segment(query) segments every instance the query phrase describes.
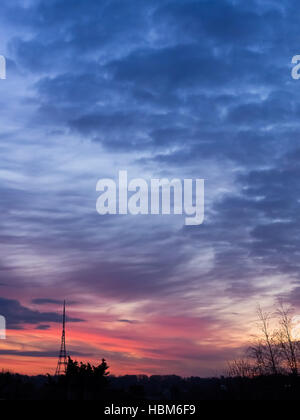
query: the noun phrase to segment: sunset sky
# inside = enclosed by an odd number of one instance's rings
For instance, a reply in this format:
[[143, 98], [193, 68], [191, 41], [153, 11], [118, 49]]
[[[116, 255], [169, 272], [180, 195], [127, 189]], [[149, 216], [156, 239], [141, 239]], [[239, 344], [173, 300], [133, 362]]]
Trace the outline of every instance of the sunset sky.
[[[0, 15], [0, 53], [7, 58], [7, 80], [0, 80], [0, 312], [7, 320], [7, 340], [0, 340], [0, 368], [23, 373], [54, 373], [60, 344], [62, 301], [67, 300], [67, 350], [75, 359], [95, 361], [106, 357], [112, 373], [207, 375], [220, 373], [228, 361], [241, 355], [255, 331], [255, 307], [259, 303], [268, 309], [280, 298], [300, 309], [300, 137], [300, 82], [291, 78], [291, 58], [300, 52], [299, 20], [300, 4], [295, 0], [131, 0], [2, 0]], [[119, 170], [127, 170], [129, 178], [205, 178], [205, 223], [200, 226], [185, 226], [183, 216], [100, 216], [96, 211], [96, 184], [100, 177], [117, 179]]]

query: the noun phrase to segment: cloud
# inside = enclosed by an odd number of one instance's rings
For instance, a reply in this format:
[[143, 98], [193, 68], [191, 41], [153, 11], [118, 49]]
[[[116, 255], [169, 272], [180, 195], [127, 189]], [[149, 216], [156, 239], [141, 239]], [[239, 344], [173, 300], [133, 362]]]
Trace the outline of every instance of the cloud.
[[122, 323], [133, 324], [137, 323], [139, 321], [131, 320], [123, 319], [119, 319], [118, 322]]
[[[290, 74], [286, 58], [295, 44], [293, 34], [297, 28], [291, 3], [279, 7], [269, 2], [248, 4], [225, 1], [220, 3], [187, 1], [181, 4], [175, 1], [131, 2], [135, 13], [118, 1], [110, 1], [100, 5], [93, 1], [88, 7], [80, 0], [75, 6], [58, 0], [44, 6], [33, 1], [26, 9], [7, 5], [4, 11], [17, 28], [30, 28], [31, 37], [16, 37], [10, 46], [12, 55], [22, 70], [35, 74], [31, 100], [35, 105], [36, 113], [31, 121], [41, 133], [56, 126], [63, 135], [69, 132], [108, 150], [111, 157], [120, 152], [127, 156], [133, 154], [128, 166], [139, 164], [139, 170], [160, 171], [163, 166], [173, 174], [189, 172], [191, 176], [205, 176], [209, 182], [215, 168], [219, 166], [224, 179], [229, 179], [238, 167], [244, 174], [244, 178], [236, 176], [230, 181], [232, 189], [243, 189], [261, 166], [275, 168], [283, 152], [294, 151], [295, 142], [290, 127], [297, 132], [296, 121], [299, 108], [298, 100], [292, 94], [293, 86], [289, 81]], [[104, 265], [100, 283], [97, 274], [100, 270], [96, 258], [87, 252], [95, 247], [95, 253], [106, 254], [97, 234], [91, 234], [91, 226], [98, 222], [91, 216], [75, 215], [73, 209], [65, 213], [59, 194], [54, 194], [40, 211], [51, 208], [52, 215], [31, 215], [20, 212], [23, 205], [30, 211], [30, 202], [41, 203], [40, 194], [9, 186], [4, 189], [5, 207], [9, 209], [18, 193], [18, 219], [43, 231], [41, 237], [31, 237], [31, 244], [37, 248], [47, 240], [48, 246], [80, 252], [92, 263], [77, 270], [89, 278], [87, 288], [106, 289], [114, 296], [139, 295], [176, 288], [168, 279], [195, 255], [186, 255], [179, 237], [173, 239], [169, 252], [152, 251], [159, 234], [157, 229], [149, 238], [144, 265], [120, 263], [122, 272], [114, 268], [114, 262]], [[261, 205], [269, 205], [274, 220], [279, 199], [259, 202], [243, 193], [232, 192], [213, 204], [214, 222], [201, 229], [201, 235], [185, 233], [185, 238], [213, 249], [215, 269], [207, 275], [211, 279], [217, 277], [223, 263], [223, 274], [231, 280], [241, 275], [242, 260], [249, 256], [243, 275], [249, 277], [266, 271], [257, 258], [267, 252], [273, 240], [280, 240], [287, 226], [257, 222], [265, 216]], [[142, 291], [138, 280], [153, 262], [158, 269], [145, 274], [147, 285]], [[78, 196], [61, 194], [72, 204], [83, 198], [83, 189], [78, 189]], [[138, 236], [130, 232], [131, 252], [135, 252]], [[114, 248], [116, 261], [126, 240]], [[232, 245], [225, 252], [218, 237]], [[119, 236], [116, 228], [110, 225], [112, 238]], [[283, 44], [280, 33], [288, 35], [289, 43]], [[131, 226], [125, 223], [123, 231], [126, 238]], [[24, 237], [12, 236], [14, 243], [22, 241]], [[86, 178], [88, 170], [84, 169], [79, 178]], [[97, 174], [94, 170], [88, 176], [96, 180]], [[64, 141], [74, 141], [72, 136], [64, 136]], [[67, 277], [74, 277], [71, 266]], [[69, 189], [70, 171], [65, 186]], [[69, 264], [76, 259], [71, 252]], [[249, 229], [243, 228], [242, 223], [248, 223]], [[51, 137], [46, 137], [47, 144], [51, 144]], [[140, 228], [145, 231], [149, 228], [141, 224]], [[82, 281], [75, 273], [75, 282]]]
[[[58, 1], [46, 7], [32, 6], [30, 24], [35, 33], [30, 41], [16, 40], [13, 51], [26, 69], [42, 74], [35, 85], [40, 112], [36, 121], [78, 131], [84, 138], [89, 137], [112, 150], [154, 150], [158, 147], [168, 148], [172, 145], [182, 145], [184, 136], [185, 147], [169, 155], [169, 164], [178, 152], [184, 156], [187, 145], [191, 155], [197, 160], [201, 156], [217, 156], [226, 153], [232, 159], [240, 161], [244, 156], [245, 140], [240, 138], [241, 146], [236, 148], [233, 139], [248, 120], [247, 129], [256, 135], [263, 136], [257, 131], [258, 123], [265, 121], [266, 113], [271, 120], [290, 114], [279, 95], [275, 104], [272, 91], [289, 79], [289, 69], [284, 70], [278, 56], [275, 61], [272, 49], [277, 32], [274, 28], [283, 27], [282, 32], [287, 30], [284, 14], [280, 8], [258, 7], [233, 6], [231, 2], [225, 0], [216, 7], [213, 2], [200, 2], [188, 1], [181, 5], [174, 1], [153, 2], [150, 8], [146, 3], [133, 1], [135, 14], [131, 14], [128, 9], [115, 0], [104, 5], [90, 4], [88, 11], [81, 1], [75, 9]], [[217, 120], [222, 125], [223, 141], [215, 128]], [[231, 23], [229, 30], [223, 26], [223, 17], [227, 15]], [[55, 25], [61, 26], [64, 37], [58, 36], [54, 29]], [[40, 24], [41, 20], [54, 30], [42, 31]], [[157, 137], [157, 131], [171, 130], [171, 138], [167, 134]], [[260, 151], [250, 150], [253, 139], [246, 150], [258, 156]], [[78, 11], [84, 9], [88, 19], [83, 19]], [[63, 7], [65, 11], [63, 22], [58, 11]], [[120, 52], [118, 47], [120, 43], [127, 47]], [[92, 24], [101, 17], [102, 25]], [[284, 57], [285, 51], [280, 49], [279, 55]], [[267, 133], [263, 133], [264, 141], [268, 141]], [[84, 53], [88, 47], [91, 52], [88, 56]], [[261, 48], [254, 48], [258, 41]], [[261, 95], [268, 97], [262, 102]], [[42, 64], [33, 63], [39, 59]], [[118, 7], [118, 15], [113, 11]], [[136, 24], [130, 25], [133, 18]], [[121, 23], [116, 16], [122, 17]]]
[[[41, 312], [33, 310], [21, 305], [17, 300], [8, 299], [4, 298], [0, 298], [0, 309], [1, 315], [5, 317], [8, 329], [23, 329], [30, 325], [35, 325], [40, 326], [41, 323], [61, 323], [61, 315], [57, 313], [53, 312]], [[83, 320], [78, 318], [67, 317], [67, 321], [72, 323], [83, 322]]]
[[[0, 241], [3, 246], [0, 267], [1, 294], [0, 313], [6, 312], [10, 328], [23, 328], [28, 324], [40, 329], [60, 321], [60, 315], [53, 312], [43, 312], [24, 306], [20, 290], [26, 290], [27, 302], [34, 289], [33, 305], [62, 305], [63, 290], [90, 317], [91, 304], [97, 313], [98, 304], [117, 311], [111, 319], [119, 321], [118, 335], [135, 319], [139, 320], [136, 326], [153, 322], [154, 315], [171, 326], [170, 314], [179, 313], [186, 324], [189, 315], [205, 316], [208, 325], [222, 324], [226, 332], [241, 322], [246, 324], [258, 299], [269, 303], [283, 293], [296, 303], [298, 293], [299, 205], [299, 118], [300, 102], [290, 75], [290, 58], [298, 52], [299, 4], [293, 0], [281, 3], [270, 1], [219, 1], [135, 0], [83, 1], [55, 0], [50, 2], [4, 2], [0, 17], [12, 71], [1, 93], [1, 202]], [[174, 217], [99, 217], [95, 212], [96, 184], [99, 177], [116, 177], [118, 169], [128, 169], [130, 176], [196, 178], [206, 178], [206, 214], [204, 226], [192, 229], [184, 227], [181, 219]], [[185, 366], [198, 357], [219, 359], [229, 357], [225, 349], [212, 353], [188, 340], [184, 344]], [[169, 366], [176, 367], [180, 353], [173, 354], [171, 349], [180, 344], [172, 339], [164, 354]], [[206, 340], [212, 338], [211, 330], [205, 327]], [[148, 365], [155, 352], [143, 359]], [[185, 326], [176, 318], [183, 331]]]
[[41, 324], [37, 326], [36, 329], [42, 331], [44, 331], [50, 329], [51, 327], [50, 325], [42, 324]]
[[[54, 350], [52, 351], [47, 350], [43, 351], [29, 351], [9, 350], [0, 350], [0, 355], [5, 356], [17, 356], [22, 357], [43, 358], [57, 358], [58, 356], [57, 351]], [[84, 353], [73, 351], [73, 356], [79, 356], [86, 357], [86, 354]]]
[[[50, 304], [51, 305], [55, 305], [62, 306], [64, 302], [64, 300], [53, 299], [49, 298], [37, 298], [32, 300], [32, 303], [38, 305], [46, 305]], [[72, 305], [77, 303], [76, 302], [68, 302], [68, 305]]]
[[38, 305], [45, 305], [49, 304], [58, 305], [63, 305], [64, 300], [60, 300], [45, 298], [37, 298], [32, 300], [32, 303]]

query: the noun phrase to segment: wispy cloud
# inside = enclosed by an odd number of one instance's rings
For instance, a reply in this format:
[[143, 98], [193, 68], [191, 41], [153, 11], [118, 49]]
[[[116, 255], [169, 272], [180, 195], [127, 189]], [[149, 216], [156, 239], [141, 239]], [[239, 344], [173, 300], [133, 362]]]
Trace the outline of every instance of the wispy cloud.
[[[197, 368], [197, 361], [190, 365], [196, 353], [208, 355], [200, 340], [217, 347], [218, 339], [212, 332], [219, 325], [232, 337], [226, 344], [235, 352], [243, 337], [239, 323], [250, 326], [256, 302], [261, 299], [267, 304], [282, 295], [295, 304], [299, 286], [299, 188], [297, 184], [299, 173], [298, 117], [300, 104], [290, 72], [290, 59], [298, 52], [299, 4], [294, 0], [281, 3], [270, 1], [209, 1], [143, 0], [75, 1], [56, 0], [47, 3], [34, 0], [29, 2], [2, 2], [0, 52], [7, 56], [7, 80], [1, 82], [0, 149], [1, 242], [0, 283], [1, 290], [0, 313], [7, 316], [9, 328], [22, 328], [27, 324], [37, 327], [36, 333], [51, 334], [48, 325], [60, 322], [59, 306], [66, 296], [71, 303], [77, 302], [73, 329], [81, 318], [88, 320], [92, 340], [97, 341], [98, 334], [107, 340], [103, 350], [119, 352], [118, 361], [132, 357], [128, 344], [122, 351], [113, 345], [112, 322], [117, 334], [135, 342], [136, 328], [146, 328], [153, 343], [157, 340], [157, 333], [167, 334], [169, 325], [174, 336], [166, 338], [166, 365], [172, 370], [181, 356], [184, 360], [180, 370]], [[206, 223], [195, 230], [184, 227], [179, 217], [99, 217], [95, 210], [97, 180], [101, 177], [116, 177], [119, 169], [128, 169], [129, 176], [206, 178]], [[191, 318], [206, 322], [195, 321], [199, 334], [194, 329], [181, 347], [176, 341]], [[155, 369], [154, 353], [141, 355], [139, 369]], [[213, 354], [217, 362], [228, 357], [225, 346]], [[181, 348], [175, 355], [171, 350], [175, 344]], [[157, 329], [155, 319], [159, 319], [163, 330]], [[136, 339], [146, 345], [141, 332]], [[34, 305], [39, 305], [48, 312], [38, 311]], [[180, 328], [173, 328], [174, 317]], [[137, 343], [132, 352], [139, 352]]]

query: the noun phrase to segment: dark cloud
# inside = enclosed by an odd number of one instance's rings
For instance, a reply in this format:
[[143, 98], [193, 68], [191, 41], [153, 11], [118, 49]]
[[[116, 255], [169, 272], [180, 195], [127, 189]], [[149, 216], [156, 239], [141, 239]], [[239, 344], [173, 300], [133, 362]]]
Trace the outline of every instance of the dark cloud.
[[121, 323], [134, 324], [138, 322], [134, 320], [120, 319], [117, 321]]
[[300, 308], [300, 289], [299, 282], [297, 281], [293, 289], [288, 293], [281, 296], [282, 301], [287, 302], [293, 306], [296, 310], [299, 310]]
[[[227, 156], [237, 161], [244, 160], [246, 154], [257, 158], [261, 154], [263, 146], [258, 144], [264, 142], [269, 146], [270, 132], [258, 132], [262, 124], [286, 121], [293, 117], [288, 106], [288, 92], [283, 93], [290, 76], [287, 48], [274, 51], [277, 41], [292, 30], [282, 8], [255, 4], [251, 7], [243, 4], [233, 5], [231, 1], [213, 2], [190, 0], [181, 4], [175, 1], [152, 2], [150, 6], [143, 1], [131, 1], [134, 13], [118, 1], [113, 0], [102, 4], [90, 2], [88, 10], [81, 0], [74, 9], [60, 0], [43, 7], [39, 4], [32, 7], [28, 24], [36, 33], [29, 41], [15, 40], [13, 49], [19, 61], [26, 69], [43, 74], [35, 85], [40, 110], [38, 121], [43, 124], [57, 124], [62, 127], [74, 129], [113, 150], [154, 150], [158, 147], [185, 146], [168, 155], [168, 163], [177, 162], [177, 154], [194, 158]], [[241, 131], [247, 128], [252, 136], [248, 144]], [[276, 145], [278, 127], [274, 127], [272, 146]], [[216, 128], [216, 122], [222, 125], [222, 139]], [[283, 88], [275, 97], [271, 90]], [[267, 99], [260, 100], [264, 90]], [[120, 43], [125, 47], [120, 51], [118, 47]], [[151, 33], [157, 36], [151, 41]], [[65, 11], [62, 20], [61, 9]], [[292, 12], [287, 6], [286, 13]], [[232, 101], [228, 102], [231, 93]]]
[[[32, 300], [32, 303], [38, 305], [49, 305], [47, 304], [53, 305], [57, 305], [62, 306], [64, 302], [63, 300], [54, 299], [46, 298], [37, 298]], [[73, 301], [69, 302], [68, 300], [68, 305], [76, 304], [77, 303]]]
[[45, 298], [37, 298], [32, 300], [32, 303], [38, 305], [45, 305], [49, 304], [58, 305], [63, 305], [64, 300], [60, 300]]
[[[30, 309], [26, 307], [21, 305], [17, 300], [8, 299], [4, 298], [0, 298], [0, 311], [1, 315], [5, 317], [8, 329], [24, 329], [28, 325], [41, 325], [41, 323], [61, 323], [61, 316], [59, 313], [51, 312], [42, 312]], [[83, 320], [78, 318], [67, 317], [67, 322], [83, 322]]]
[[[8, 350], [0, 350], [0, 355], [7, 356], [18, 356], [22, 357], [43, 358], [56, 358], [58, 357], [57, 353], [58, 352], [54, 350], [36, 351], [26, 351], [12, 350], [6, 349]], [[82, 352], [72, 351], [72, 355], [75, 356], [80, 356], [84, 357], [88, 355]]]
[[50, 329], [50, 325], [42, 324], [40, 326], [39, 324], [36, 328], [37, 330], [44, 331]]

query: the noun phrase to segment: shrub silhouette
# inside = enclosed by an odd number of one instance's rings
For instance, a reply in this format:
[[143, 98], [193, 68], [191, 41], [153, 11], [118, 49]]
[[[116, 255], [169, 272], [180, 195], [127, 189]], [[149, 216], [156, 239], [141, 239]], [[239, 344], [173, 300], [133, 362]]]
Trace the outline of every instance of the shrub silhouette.
[[72, 400], [100, 400], [104, 398], [104, 393], [109, 381], [107, 377], [109, 374], [108, 370], [109, 368], [104, 358], [102, 359], [102, 363], [97, 366], [92, 365], [89, 363], [85, 363], [74, 361], [69, 357], [65, 376], [60, 377], [59, 380], [65, 382], [67, 390], [67, 399]]

